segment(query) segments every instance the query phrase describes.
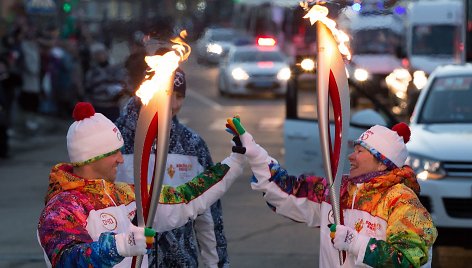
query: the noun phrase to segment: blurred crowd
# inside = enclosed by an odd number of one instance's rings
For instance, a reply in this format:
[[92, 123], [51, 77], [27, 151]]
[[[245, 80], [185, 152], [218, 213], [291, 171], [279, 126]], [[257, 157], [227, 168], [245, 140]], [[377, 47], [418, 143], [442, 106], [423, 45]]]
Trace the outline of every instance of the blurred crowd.
[[6, 158], [10, 156], [8, 139], [13, 135], [35, 135], [52, 118], [69, 119], [76, 101], [89, 101], [95, 106], [97, 111], [104, 114], [113, 121], [118, 117], [120, 107], [132, 94], [136, 85], [141, 83], [142, 71], [146, 66], [144, 60], [145, 50], [142, 44], [143, 33], [137, 32], [125, 40], [126, 58], [115, 60], [110, 56], [114, 40], [104, 39], [107, 35], [96, 30], [92, 31], [85, 25], [78, 23], [72, 31], [66, 32], [55, 25], [39, 26], [31, 21], [27, 16], [18, 16], [8, 26], [0, 38], [0, 158]]

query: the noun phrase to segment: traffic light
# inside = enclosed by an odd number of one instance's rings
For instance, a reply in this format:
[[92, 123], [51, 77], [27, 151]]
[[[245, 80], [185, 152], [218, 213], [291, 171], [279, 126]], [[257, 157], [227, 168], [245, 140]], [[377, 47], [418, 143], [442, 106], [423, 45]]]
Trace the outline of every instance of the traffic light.
[[70, 2], [66, 1], [65, 3], [64, 1], [62, 8], [65, 13], [70, 13], [72, 8], [72, 6]]

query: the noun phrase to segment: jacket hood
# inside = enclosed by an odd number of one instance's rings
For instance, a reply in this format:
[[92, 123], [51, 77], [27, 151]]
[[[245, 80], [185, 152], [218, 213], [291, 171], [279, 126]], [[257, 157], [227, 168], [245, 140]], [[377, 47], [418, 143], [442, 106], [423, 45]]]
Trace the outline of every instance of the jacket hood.
[[[54, 166], [51, 171], [49, 178], [49, 183], [47, 193], [45, 199], [45, 204], [54, 197], [62, 192], [75, 190], [91, 194], [95, 194], [99, 196], [103, 196], [102, 201], [106, 203], [117, 201], [127, 203], [134, 201], [135, 197], [134, 192], [134, 187], [125, 183], [113, 183], [100, 179], [91, 180], [85, 179], [72, 173], [73, 169], [72, 165], [68, 163], [61, 163]], [[109, 196], [113, 196], [115, 200], [110, 200]]]

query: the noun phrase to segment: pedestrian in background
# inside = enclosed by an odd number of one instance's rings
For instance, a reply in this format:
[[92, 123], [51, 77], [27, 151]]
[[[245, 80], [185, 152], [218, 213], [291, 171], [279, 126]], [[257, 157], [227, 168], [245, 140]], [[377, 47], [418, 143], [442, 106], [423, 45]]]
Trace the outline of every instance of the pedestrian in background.
[[[219, 200], [205, 212], [181, 227], [167, 232], [158, 233], [156, 244], [157, 250], [151, 253], [150, 267], [198, 267], [199, 252], [204, 267], [229, 267], [227, 248], [227, 242], [224, 233], [221, 201]], [[184, 71], [178, 68], [175, 73], [172, 101], [172, 124], [170, 132], [169, 152], [167, 158], [163, 184], [177, 187], [191, 180], [204, 170], [214, 165], [206, 143], [202, 137], [194, 131], [179, 122], [177, 115], [181, 108], [185, 99], [187, 84]], [[142, 105], [139, 97], [133, 96], [115, 123], [123, 134], [125, 144], [123, 149], [124, 159], [124, 165], [120, 166], [118, 170], [117, 180], [133, 183], [134, 179], [133, 172], [134, 140], [138, 116]], [[141, 65], [145, 58], [134, 57], [128, 62], [129, 66], [136, 66], [147, 67]], [[131, 80], [142, 82], [144, 76], [145, 68], [141, 68], [141, 79], [136, 69], [130, 71], [138, 75]], [[153, 164], [155, 157], [155, 150], [153, 148], [151, 160]], [[152, 178], [152, 170], [147, 178]]]
[[[348, 252], [343, 267], [359, 267], [363, 266], [380, 267], [410, 267], [431, 266], [432, 247], [437, 236], [437, 232], [430, 215], [418, 199], [420, 188], [413, 170], [405, 164], [408, 153], [405, 143], [409, 142], [410, 134], [409, 127], [402, 122], [391, 129], [377, 125], [364, 132], [354, 143], [354, 152], [349, 155], [350, 174], [343, 176], [340, 189], [340, 202], [341, 225], [334, 224], [332, 205], [329, 196], [329, 184], [325, 178], [304, 174], [298, 177], [291, 176], [256, 143], [250, 134], [246, 132], [236, 117], [229, 121], [234, 124], [233, 133], [239, 134], [254, 175], [251, 185], [252, 189], [263, 192], [264, 199], [277, 213], [299, 222], [305, 222], [309, 227], [320, 227], [320, 267], [339, 267], [339, 251]], [[262, 163], [267, 163], [264, 168], [255, 167]]]
[[85, 78], [85, 99], [93, 104], [97, 111], [104, 114], [108, 118], [114, 122], [119, 117], [121, 100], [123, 96], [125, 85], [126, 70], [122, 64], [111, 64], [109, 60], [109, 52], [103, 43], [93, 43], [90, 47], [92, 58], [92, 66], [87, 72]]
[[8, 132], [11, 126], [11, 121], [12, 105], [14, 102], [16, 89], [21, 86], [21, 78], [17, 75], [11, 72], [11, 69], [6, 55], [2, 55], [0, 58], [0, 158], [7, 158], [10, 156], [9, 143], [9, 134]]
[[40, 47], [38, 42], [36, 30], [32, 25], [24, 30], [20, 43], [20, 54], [18, 62], [19, 63], [22, 77], [22, 85], [18, 101], [22, 111], [22, 117], [20, 121], [22, 122], [28, 131], [35, 131], [39, 129], [42, 121], [38, 114], [41, 96], [42, 92], [41, 87], [41, 64]]

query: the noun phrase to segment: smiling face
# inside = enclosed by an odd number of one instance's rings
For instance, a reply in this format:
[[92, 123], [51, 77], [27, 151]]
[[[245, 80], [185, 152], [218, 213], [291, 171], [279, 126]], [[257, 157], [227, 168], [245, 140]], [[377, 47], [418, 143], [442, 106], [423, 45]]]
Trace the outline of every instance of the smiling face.
[[349, 177], [355, 177], [372, 172], [380, 171], [384, 171], [387, 167], [382, 163], [375, 158], [368, 150], [360, 145], [355, 145], [353, 153], [350, 154], [348, 158], [350, 163], [350, 170]]
[[119, 149], [117, 152], [104, 158], [98, 160], [93, 162], [86, 165], [87, 166], [88, 173], [85, 177], [91, 179], [103, 179], [110, 182], [114, 182], [116, 180], [117, 170], [118, 165], [123, 163], [124, 161], [122, 154]]

